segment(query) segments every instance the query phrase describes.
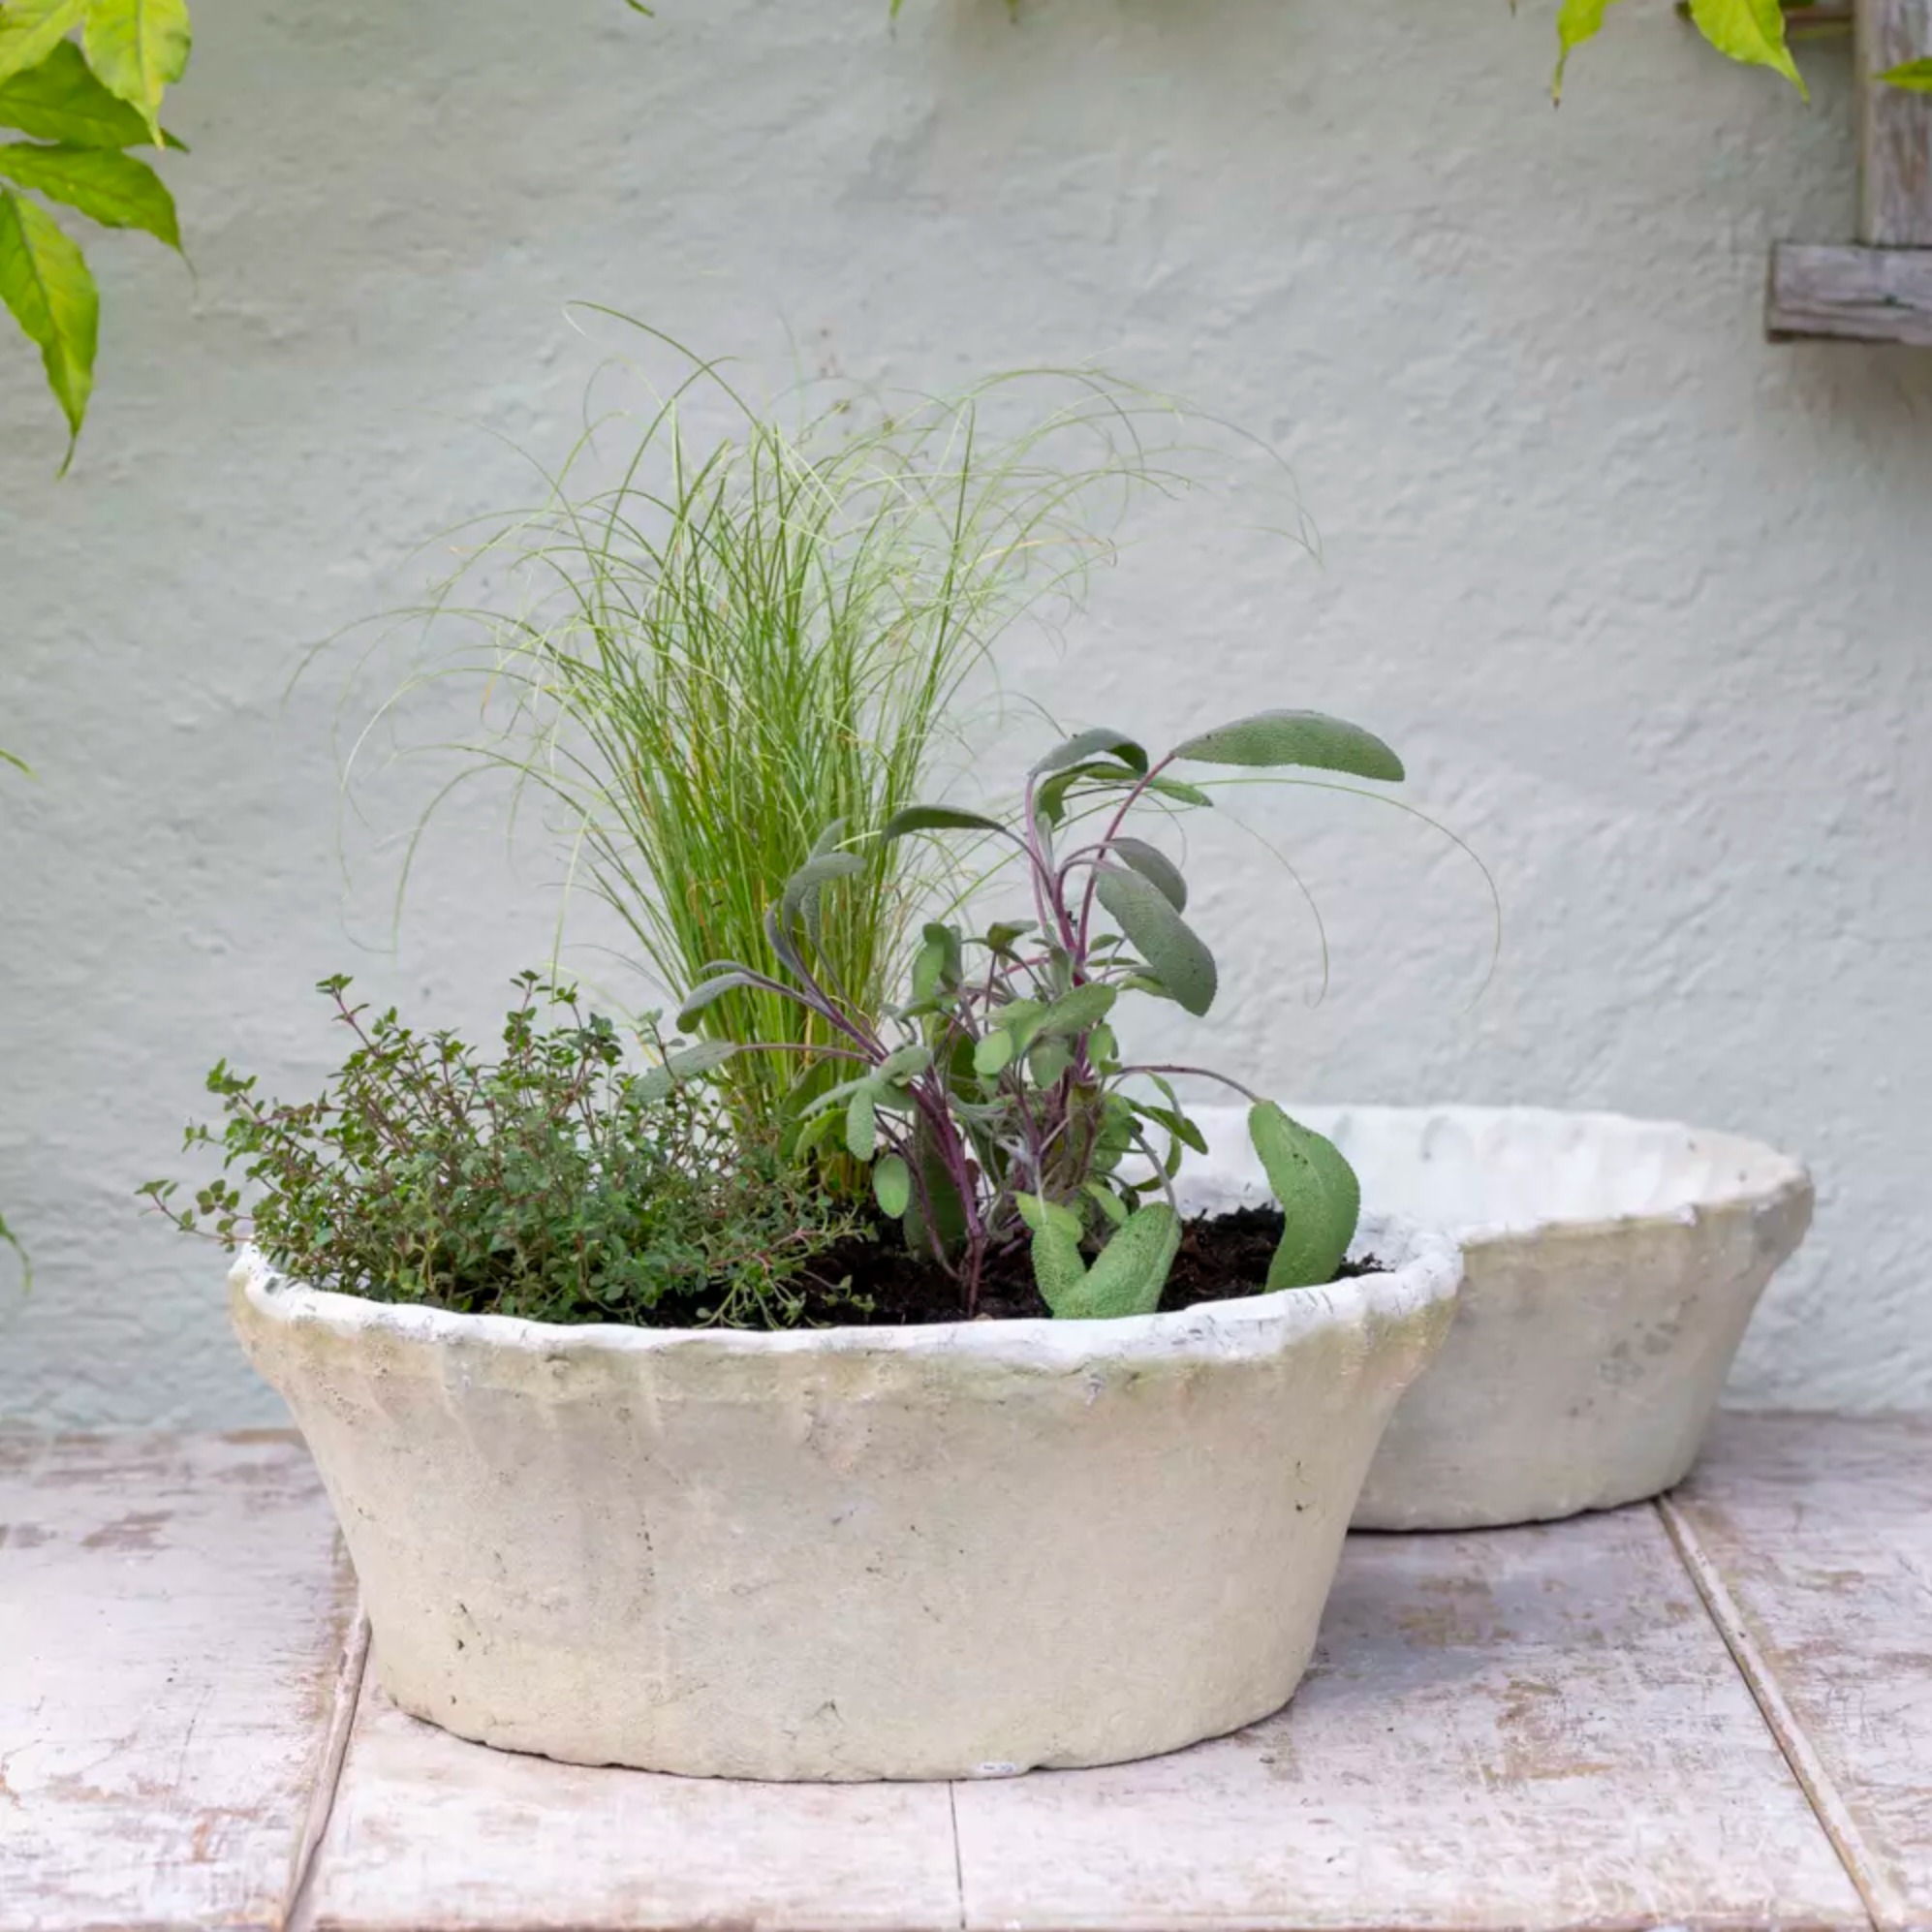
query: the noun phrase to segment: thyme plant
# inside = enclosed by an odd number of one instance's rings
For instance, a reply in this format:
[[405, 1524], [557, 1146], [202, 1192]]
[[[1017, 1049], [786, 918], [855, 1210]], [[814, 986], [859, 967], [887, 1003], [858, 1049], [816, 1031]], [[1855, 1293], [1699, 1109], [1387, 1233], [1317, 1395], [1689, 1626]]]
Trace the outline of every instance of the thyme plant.
[[970, 939], [954, 924], [926, 924], [905, 1000], [876, 1014], [846, 996], [827, 967], [841, 913], [826, 896], [862, 874], [867, 861], [834, 823], [765, 919], [771, 972], [724, 958], [690, 991], [678, 1019], [682, 1027], [745, 987], [799, 1005], [819, 1019], [818, 1053], [852, 1072], [801, 1108], [795, 1145], [805, 1150], [837, 1135], [850, 1158], [869, 1165], [878, 1207], [959, 1284], [961, 1314], [974, 1315], [990, 1257], [1029, 1239], [1036, 1284], [1055, 1316], [1100, 1318], [1154, 1311], [1182, 1233], [1173, 1181], [1186, 1150], [1206, 1151], [1169, 1083], [1172, 1075], [1207, 1074], [1248, 1098], [1250, 1133], [1286, 1221], [1266, 1280], [1271, 1291], [1331, 1280], [1357, 1227], [1359, 1185], [1339, 1150], [1238, 1081], [1201, 1068], [1136, 1063], [1122, 1052], [1111, 1018], [1121, 995], [1137, 990], [1205, 1015], [1217, 993], [1215, 959], [1186, 920], [1187, 883], [1168, 854], [1127, 829], [1137, 807], [1199, 809], [1209, 797], [1173, 772], [1189, 763], [1257, 767], [1314, 766], [1375, 781], [1400, 781], [1404, 767], [1387, 744], [1356, 727], [1312, 712], [1271, 710], [1192, 737], [1156, 760], [1126, 734], [1101, 728], [1066, 740], [1032, 768], [1016, 825], [945, 805], [911, 805], [885, 823], [881, 842], [958, 830], [1005, 842], [1030, 888], [1029, 917], [994, 924]]
[[[367, 1297], [555, 1322], [643, 1322], [667, 1304], [676, 1319], [741, 1326], [782, 1326], [798, 1319], [815, 1266], [854, 1226], [850, 1211], [835, 1206], [781, 1158], [775, 1144], [726, 1122], [699, 1077], [719, 1057], [716, 1047], [669, 1047], [646, 1023], [655, 1065], [636, 1066], [616, 1026], [580, 1006], [576, 990], [524, 974], [496, 1056], [486, 1060], [451, 1032], [422, 1033], [350, 1001], [346, 976], [320, 982], [355, 1045], [318, 1098], [292, 1105], [260, 1097], [257, 1079], [217, 1064], [206, 1082], [227, 1114], [223, 1132], [191, 1124], [185, 1147], [220, 1149], [223, 1172], [180, 1205], [174, 1181], [150, 1181], [140, 1192], [182, 1231], [206, 1233], [231, 1250], [252, 1241], [277, 1268], [315, 1285]], [[818, 1279], [818, 1299], [838, 1299], [838, 1282]]]

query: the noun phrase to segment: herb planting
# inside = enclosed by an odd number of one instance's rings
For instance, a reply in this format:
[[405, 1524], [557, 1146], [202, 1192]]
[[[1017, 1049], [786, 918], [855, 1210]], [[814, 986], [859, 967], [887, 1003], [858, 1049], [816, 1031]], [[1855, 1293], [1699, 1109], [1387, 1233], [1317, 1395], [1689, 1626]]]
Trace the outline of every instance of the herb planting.
[[581, 1008], [575, 990], [524, 974], [495, 1059], [485, 1059], [449, 1031], [422, 1034], [349, 1001], [346, 977], [320, 982], [356, 1045], [319, 1098], [294, 1105], [260, 1098], [257, 1080], [218, 1064], [206, 1082], [228, 1117], [222, 1133], [191, 1125], [187, 1148], [219, 1147], [224, 1172], [180, 1206], [174, 1181], [151, 1181], [140, 1191], [171, 1223], [234, 1248], [253, 1242], [275, 1267], [311, 1285], [376, 1299], [553, 1322], [642, 1322], [780, 1327], [845, 1295], [822, 1262], [855, 1222], [781, 1158], [772, 1140], [726, 1120], [701, 1077], [719, 1056], [715, 1045], [669, 1046], [646, 1026], [655, 1065], [638, 1066], [613, 1023]]
[[1057, 1317], [1102, 1319], [1155, 1311], [1184, 1231], [1173, 1182], [1188, 1150], [1207, 1151], [1170, 1081], [1189, 1074], [1218, 1079], [1248, 1098], [1250, 1134], [1285, 1220], [1264, 1284], [1271, 1291], [1331, 1280], [1356, 1229], [1360, 1189], [1340, 1151], [1238, 1081], [1198, 1067], [1135, 1063], [1122, 1052], [1112, 1018], [1121, 996], [1139, 991], [1204, 1016], [1217, 993], [1215, 959], [1186, 920], [1187, 885], [1171, 857], [1127, 828], [1139, 808], [1188, 812], [1209, 804], [1209, 794], [1174, 774], [1186, 763], [1330, 769], [1372, 781], [1399, 781], [1403, 765], [1387, 744], [1358, 728], [1312, 712], [1272, 710], [1193, 736], [1156, 761], [1127, 735], [1103, 728], [1067, 739], [1031, 769], [1017, 824], [945, 805], [912, 804], [886, 821], [878, 841], [964, 832], [1006, 846], [1029, 888], [1026, 915], [968, 938], [956, 924], [927, 923], [903, 1002], [875, 1013], [846, 997], [827, 965], [840, 915], [828, 899], [869, 863], [842, 822], [830, 825], [764, 919], [771, 970], [717, 959], [687, 997], [678, 1023], [687, 1028], [715, 1004], [746, 989], [797, 1004], [818, 1020], [817, 1055], [840, 1064], [848, 1075], [800, 1107], [791, 1141], [795, 1156], [830, 1143], [869, 1168], [878, 1209], [956, 1286], [958, 1314], [976, 1315], [990, 1262], [1026, 1243], [1040, 1295]]

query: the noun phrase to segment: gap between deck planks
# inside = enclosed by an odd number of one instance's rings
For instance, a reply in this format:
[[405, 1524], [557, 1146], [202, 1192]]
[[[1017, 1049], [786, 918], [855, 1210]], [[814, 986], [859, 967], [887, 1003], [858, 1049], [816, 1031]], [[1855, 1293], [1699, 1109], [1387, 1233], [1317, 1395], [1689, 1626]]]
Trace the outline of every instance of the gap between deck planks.
[[1694, 1579], [1881, 1932], [1932, 1932], [1932, 1417], [1853, 1420], [1823, 1416], [1722, 1416], [1690, 1480], [1659, 1505]]

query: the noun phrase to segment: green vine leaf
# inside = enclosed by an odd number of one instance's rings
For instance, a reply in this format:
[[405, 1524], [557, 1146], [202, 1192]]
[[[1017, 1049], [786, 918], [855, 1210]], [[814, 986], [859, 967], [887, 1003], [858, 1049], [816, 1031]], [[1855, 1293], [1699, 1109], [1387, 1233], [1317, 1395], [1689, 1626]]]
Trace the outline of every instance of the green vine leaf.
[[1552, 100], [1560, 105], [1568, 60], [1574, 48], [1595, 37], [1601, 30], [1608, 6], [1614, 0], [1564, 0], [1558, 18], [1559, 55], [1552, 82]]
[[[36, 66], [0, 83], [0, 125], [40, 140], [75, 146], [109, 149], [150, 144], [149, 132], [140, 114], [99, 82], [75, 42], [63, 40]], [[171, 134], [168, 138], [170, 146], [184, 146]]]
[[157, 115], [166, 88], [179, 80], [187, 66], [192, 42], [190, 16], [185, 0], [87, 0], [83, 44], [88, 64], [110, 91], [133, 106], [141, 115], [156, 144], [164, 142]]
[[0, 175], [73, 207], [105, 226], [143, 230], [178, 252], [181, 246], [174, 203], [159, 176], [144, 163], [113, 150], [63, 145], [44, 146], [18, 142], [0, 145]]
[[73, 29], [81, 24], [87, 13], [87, 0], [13, 0], [0, 11], [0, 83], [39, 65]]
[[1883, 74], [1878, 78], [1884, 84], [1909, 91], [1932, 93], [1932, 56], [1906, 63]]
[[[1808, 90], [1788, 47], [1782, 0], [1691, 0], [1692, 18], [1708, 42], [1725, 55], [1743, 64], [1767, 66], [1791, 80], [1807, 99]], [[1602, 28], [1607, 9], [1617, 0], [1564, 0], [1558, 19], [1559, 56], [1552, 86], [1552, 98], [1560, 103], [1567, 62], [1574, 48], [1594, 38]]]
[[0, 190], [0, 296], [27, 336], [40, 347], [48, 383], [69, 423], [70, 441], [62, 475], [71, 462], [89, 398], [98, 338], [98, 291], [80, 250], [45, 210], [9, 191]]
[[1808, 100], [1808, 90], [1788, 47], [1782, 0], [1691, 0], [1692, 18], [1714, 47], [1739, 63], [1765, 66], [1786, 77]]

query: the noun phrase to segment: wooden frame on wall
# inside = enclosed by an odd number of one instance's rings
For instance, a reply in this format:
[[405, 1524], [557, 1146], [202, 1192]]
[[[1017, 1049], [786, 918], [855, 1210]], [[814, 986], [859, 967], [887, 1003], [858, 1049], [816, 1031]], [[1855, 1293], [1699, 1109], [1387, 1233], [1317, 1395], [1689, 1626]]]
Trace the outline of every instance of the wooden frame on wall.
[[1773, 251], [1766, 317], [1767, 333], [1775, 340], [1810, 337], [1900, 342], [1932, 347], [1932, 96], [1886, 85], [1879, 76], [1932, 53], [1932, 0], [1854, 0], [1854, 15], [1859, 84], [1860, 182], [1858, 238], [1854, 245], [1776, 244]]

